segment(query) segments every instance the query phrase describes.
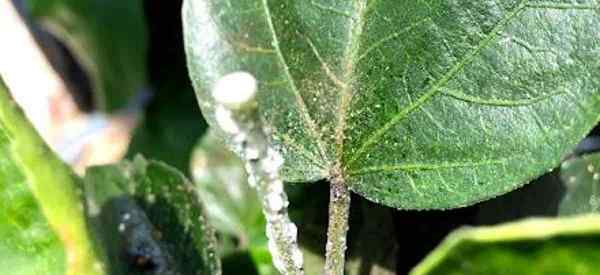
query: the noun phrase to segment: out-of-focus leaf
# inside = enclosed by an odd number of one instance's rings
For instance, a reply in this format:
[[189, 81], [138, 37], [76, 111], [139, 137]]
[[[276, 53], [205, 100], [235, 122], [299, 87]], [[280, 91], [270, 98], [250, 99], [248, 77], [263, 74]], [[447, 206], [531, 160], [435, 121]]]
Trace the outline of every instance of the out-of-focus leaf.
[[186, 65], [181, 26], [181, 1], [145, 1], [145, 6], [149, 29], [149, 82], [152, 87], [153, 97], [146, 108], [143, 121], [138, 127], [133, 135], [127, 155], [130, 159], [137, 154], [141, 154], [150, 159], [156, 159], [164, 161], [190, 176], [190, 161], [193, 149], [206, 129], [206, 124], [198, 107], [194, 92], [189, 79]]
[[242, 70], [253, 74], [259, 82], [258, 98], [263, 122], [271, 128], [275, 142], [279, 145], [286, 161], [283, 170], [288, 181], [306, 181], [335, 177], [345, 182], [351, 190], [375, 202], [402, 209], [445, 209], [467, 206], [512, 191], [556, 165], [599, 121], [600, 47], [597, 34], [600, 23], [598, 0], [566, 1], [562, 0], [532, 1], [406, 1], [390, 0], [370, 1], [328, 0], [294, 1], [259, 1], [185, 0], [184, 5], [184, 30], [190, 75], [196, 89], [200, 105], [209, 124], [216, 125], [212, 89], [219, 79], [229, 73]]
[[15, 102], [11, 98], [0, 77], [0, 273], [14, 275], [35, 275], [40, 274], [63, 275], [104, 275], [102, 254], [95, 251], [86, 225], [84, 211], [78, 188], [79, 180], [72, 172], [68, 166], [59, 160], [37, 134]]
[[543, 274], [547, 275], [578, 274], [593, 275], [600, 274], [598, 267], [600, 256], [597, 251], [600, 247], [600, 216], [592, 215], [569, 218], [532, 219], [496, 226], [459, 229], [453, 233], [420, 264], [412, 270], [411, 275], [479, 275], [503, 275], [508, 274], [531, 275]]
[[246, 172], [242, 161], [221, 143], [211, 130], [202, 140], [195, 150], [192, 165], [193, 173], [198, 193], [207, 207], [207, 213], [210, 221], [225, 238], [232, 238], [237, 243], [237, 247], [231, 251], [223, 251], [223, 257], [227, 257], [232, 253], [239, 253], [239, 251], [247, 251], [253, 260], [260, 275], [277, 274], [272, 264], [270, 255], [268, 251], [265, 230], [266, 222], [262, 212], [261, 203], [256, 192], [248, 185]]
[[117, 165], [95, 167], [87, 170], [85, 187], [90, 213], [104, 242], [107, 242], [111, 250], [109, 254], [113, 271], [122, 274], [129, 272], [139, 272], [136, 274], [221, 274], [220, 262], [216, 254], [214, 231], [208, 224], [203, 213], [203, 207], [195, 194], [193, 185], [177, 170], [161, 162], [148, 161], [138, 156], [133, 162], [124, 161]]
[[566, 192], [559, 206], [559, 215], [571, 215], [589, 213], [596, 213], [600, 211], [600, 153], [594, 153], [565, 161], [561, 168], [561, 178], [566, 188]]
[[146, 86], [146, 63], [147, 53], [146, 28], [141, 0], [26, 0], [31, 13], [45, 23], [51, 31], [69, 47], [88, 74], [92, 82], [95, 94], [95, 103], [101, 110], [112, 111], [125, 107], [133, 95]]
[[206, 125], [194, 100], [194, 94], [192, 90], [182, 90], [172, 89], [165, 87], [159, 87], [160, 90], [158, 96], [146, 109], [143, 122], [138, 126], [133, 136], [127, 153], [128, 157], [132, 157], [138, 154], [142, 154], [153, 159], [159, 159], [178, 169], [187, 174], [189, 170], [191, 157], [194, 148], [202, 134], [206, 129]]

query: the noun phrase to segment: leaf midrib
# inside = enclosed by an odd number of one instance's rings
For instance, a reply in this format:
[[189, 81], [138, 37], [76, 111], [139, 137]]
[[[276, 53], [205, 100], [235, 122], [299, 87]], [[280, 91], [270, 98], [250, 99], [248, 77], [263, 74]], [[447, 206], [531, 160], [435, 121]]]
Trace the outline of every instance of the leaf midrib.
[[342, 87], [339, 105], [338, 120], [335, 128], [336, 158], [336, 171], [342, 171], [342, 162], [344, 142], [344, 132], [346, 128], [347, 116], [348, 111], [353, 95], [354, 80], [353, 76], [355, 72], [355, 66], [360, 58], [359, 52], [360, 50], [360, 42], [366, 20], [365, 19], [370, 6], [367, 6], [367, 0], [354, 1], [354, 8], [357, 12], [357, 16], [355, 20], [351, 19], [352, 24], [348, 29], [349, 32], [348, 37], [349, 37], [344, 54], [343, 60], [346, 62], [343, 67], [343, 77], [345, 85]]

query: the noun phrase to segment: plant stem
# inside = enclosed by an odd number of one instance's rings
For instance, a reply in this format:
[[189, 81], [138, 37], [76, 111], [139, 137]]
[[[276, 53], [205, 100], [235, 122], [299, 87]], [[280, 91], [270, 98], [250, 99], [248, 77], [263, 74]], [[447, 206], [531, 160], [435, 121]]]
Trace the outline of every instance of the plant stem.
[[279, 173], [280, 169], [284, 162], [283, 157], [270, 144], [265, 130], [262, 125], [257, 110], [257, 105], [254, 96], [256, 85], [254, 78], [246, 73], [237, 72], [223, 77], [215, 86], [213, 93], [216, 103], [215, 114], [217, 122], [224, 132], [230, 135], [230, 141], [234, 150], [245, 161], [249, 179], [249, 184], [256, 189], [262, 201], [263, 211], [267, 221], [266, 232], [268, 239], [268, 245], [273, 259], [273, 263], [280, 273], [287, 275], [303, 275], [303, 256], [297, 242], [297, 226], [290, 220], [287, 209], [289, 202], [283, 186], [283, 181]]
[[328, 226], [326, 250], [325, 275], [344, 275], [346, 244], [346, 237], [349, 227], [348, 223], [349, 217], [350, 199], [351, 201], [350, 193], [344, 182], [339, 177], [335, 177], [331, 182], [330, 191], [329, 214], [329, 222]]

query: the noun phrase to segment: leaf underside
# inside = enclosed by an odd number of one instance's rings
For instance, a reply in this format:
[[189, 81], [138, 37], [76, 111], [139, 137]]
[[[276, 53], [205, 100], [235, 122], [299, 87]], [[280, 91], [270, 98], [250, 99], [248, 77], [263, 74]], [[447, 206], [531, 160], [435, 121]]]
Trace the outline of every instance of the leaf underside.
[[596, 215], [567, 218], [547, 219], [532, 219], [496, 226], [465, 229], [459, 229], [453, 233], [420, 264], [412, 270], [411, 275], [434, 275], [438, 274], [449, 275], [467, 274], [474, 275], [483, 274], [487, 275], [514, 274], [530, 275], [539, 274], [587, 274], [591, 275], [600, 274], [597, 264], [600, 258], [597, 252], [600, 242], [600, 217]]
[[567, 1], [469, 1], [317, 0], [303, 1], [187, 0], [184, 5], [184, 30], [189, 69], [203, 112], [209, 123], [215, 126], [214, 103], [210, 95], [211, 86], [224, 74], [240, 70], [251, 72], [259, 80], [259, 100], [262, 116], [286, 160], [284, 171], [287, 181], [311, 181], [323, 178], [340, 178], [354, 191], [373, 201], [397, 208], [414, 209], [443, 209], [469, 205], [513, 190], [557, 164], [561, 156], [575, 145], [600, 118], [600, 39], [597, 34], [600, 23], [600, 4], [597, 0]]

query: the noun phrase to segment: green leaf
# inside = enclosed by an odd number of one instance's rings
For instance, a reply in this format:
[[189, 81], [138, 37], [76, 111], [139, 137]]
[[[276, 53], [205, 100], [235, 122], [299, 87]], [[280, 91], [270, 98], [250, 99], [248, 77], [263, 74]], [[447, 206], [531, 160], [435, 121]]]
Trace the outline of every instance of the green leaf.
[[600, 153], [596, 153], [568, 160], [563, 163], [561, 169], [561, 178], [566, 188], [566, 192], [559, 206], [559, 215], [563, 216], [590, 213], [598, 213], [600, 210]]
[[196, 195], [192, 184], [177, 170], [161, 162], [148, 161], [138, 156], [133, 162], [124, 161], [117, 165], [109, 165], [90, 168], [86, 174], [86, 194], [88, 198], [88, 208], [103, 242], [108, 245], [112, 271], [116, 274], [129, 274], [134, 271], [143, 274], [221, 274], [220, 263], [215, 251], [215, 238], [213, 229], [209, 226], [203, 213], [203, 207]]
[[51, 31], [68, 46], [90, 77], [95, 94], [95, 105], [100, 109], [106, 111], [113, 111], [126, 107], [133, 95], [146, 86], [146, 78], [147, 38], [142, 1], [138, 0], [131, 0], [125, 1], [115, 0], [26, 0], [30, 12], [36, 17], [42, 20]]
[[[222, 252], [222, 257], [227, 258], [242, 251], [247, 251], [252, 259], [260, 275], [278, 274], [272, 263], [272, 260], [267, 247], [267, 240], [265, 231], [266, 221], [262, 211], [261, 203], [255, 190], [249, 186], [243, 162], [220, 142], [213, 131], [209, 131], [207, 135], [200, 142], [195, 150], [192, 164], [194, 177], [198, 193], [201, 199], [207, 206], [207, 215], [210, 222], [223, 236], [223, 242], [238, 243], [237, 247]], [[249, 273], [236, 270], [238, 274]]]
[[568, 2], [560, 0], [458, 1], [329, 0], [287, 1], [270, 0], [252, 1], [187, 0], [184, 4], [184, 31], [189, 70], [205, 117], [211, 125], [215, 125], [213, 100], [210, 91], [218, 79], [227, 73], [242, 70], [252, 73], [259, 81], [259, 101], [263, 122], [272, 130], [274, 142], [279, 145], [286, 159], [285, 176], [288, 181], [310, 181], [323, 178], [343, 180], [352, 190], [373, 201], [398, 208], [415, 209], [441, 209], [465, 206], [509, 192], [558, 164], [561, 156], [572, 148], [600, 119], [600, 44], [597, 33], [600, 23], [598, 0]]
[[600, 247], [600, 216], [593, 215], [569, 218], [547, 219], [532, 219], [496, 226], [460, 229], [449, 235], [445, 241], [420, 264], [412, 270], [411, 275], [433, 275], [437, 274], [450, 275], [466, 274], [473, 275], [518, 274], [522, 275], [547, 274], [584, 274], [589, 275], [600, 274], [598, 267], [600, 256], [597, 252]]
[[84, 275], [104, 275], [102, 267], [103, 263], [102, 254], [95, 251], [85, 219], [83, 203], [80, 197], [79, 180], [72, 172], [68, 166], [61, 161], [56, 156], [41, 139], [9, 94], [0, 77], [0, 273], [15, 275], [53, 274]]

